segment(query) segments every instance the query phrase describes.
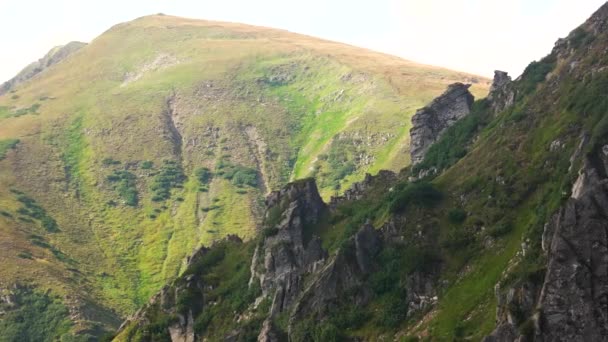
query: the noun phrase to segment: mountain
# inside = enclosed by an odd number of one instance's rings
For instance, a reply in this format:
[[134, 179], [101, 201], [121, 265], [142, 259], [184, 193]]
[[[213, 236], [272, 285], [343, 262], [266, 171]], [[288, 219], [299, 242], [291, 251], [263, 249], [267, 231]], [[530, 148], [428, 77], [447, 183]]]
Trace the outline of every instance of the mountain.
[[608, 3], [602, 6], [588, 21], [557, 42], [549, 56], [531, 63], [516, 81], [498, 70], [488, 97], [472, 103], [464, 85], [457, 83], [416, 113], [411, 133], [412, 157], [417, 162], [398, 173], [385, 170], [352, 185], [343, 195], [324, 202], [314, 178], [293, 182], [267, 196], [264, 229], [248, 242], [232, 236], [193, 253], [183, 274], [166, 286], [124, 323], [114, 339], [118, 341], [410, 341], [605, 341], [608, 334], [608, 89]]
[[490, 81], [480, 77], [420, 64], [350, 46], [268, 28], [155, 15], [116, 25], [86, 46], [70, 44], [53, 52], [7, 83], [8, 93], [0, 96], [0, 259], [4, 267], [0, 268], [0, 329], [7, 340], [88, 339], [116, 329], [123, 320], [187, 268], [186, 258], [202, 245], [208, 246], [232, 234], [247, 242], [255, 239], [264, 216], [264, 196], [293, 180], [314, 176], [321, 196], [326, 199], [380, 169], [398, 170], [410, 164], [409, 133], [413, 113], [455, 82], [472, 84], [471, 91], [480, 98], [486, 95]]
[[78, 42], [71, 42], [66, 45], [54, 47], [44, 57], [37, 61], [30, 64], [17, 75], [13, 78], [0, 86], [0, 95], [4, 95], [20, 84], [26, 82], [55, 64], [60, 62], [83, 47], [87, 45], [86, 43]]

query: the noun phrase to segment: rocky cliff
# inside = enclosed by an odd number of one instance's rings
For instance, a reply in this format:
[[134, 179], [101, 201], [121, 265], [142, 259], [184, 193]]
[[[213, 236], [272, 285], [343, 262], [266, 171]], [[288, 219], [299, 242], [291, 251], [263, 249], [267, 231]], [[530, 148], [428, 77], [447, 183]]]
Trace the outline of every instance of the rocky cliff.
[[424, 155], [433, 143], [438, 140], [442, 133], [456, 122], [470, 113], [474, 98], [472, 94], [468, 90], [470, 86], [460, 83], [454, 83], [440, 96], [434, 99], [430, 104], [423, 108], [418, 110], [412, 119], [412, 127], [410, 131], [410, 137], [411, 141], [410, 150], [411, 159], [413, 164], [421, 163], [424, 158]]
[[51, 66], [60, 62], [83, 47], [87, 45], [86, 43], [78, 42], [71, 42], [65, 45], [54, 47], [43, 57], [37, 61], [30, 64], [12, 79], [0, 85], [0, 96], [8, 92], [18, 85], [31, 79]]
[[494, 76], [493, 82], [490, 89], [490, 92], [487, 98], [491, 104], [492, 113], [495, 115], [510, 107], [514, 103], [515, 99], [515, 90], [511, 78], [507, 73], [502, 71], [496, 70]]
[[545, 225], [542, 237], [542, 248], [546, 261], [546, 270], [543, 275], [544, 281], [535, 283], [528, 281], [510, 287], [504, 291], [497, 290], [499, 307], [497, 318], [498, 323], [495, 331], [483, 341], [503, 342], [532, 340], [541, 341], [605, 341], [608, 335], [608, 181], [606, 174], [608, 163], [608, 144], [595, 160], [586, 160], [573, 187], [571, 197]]

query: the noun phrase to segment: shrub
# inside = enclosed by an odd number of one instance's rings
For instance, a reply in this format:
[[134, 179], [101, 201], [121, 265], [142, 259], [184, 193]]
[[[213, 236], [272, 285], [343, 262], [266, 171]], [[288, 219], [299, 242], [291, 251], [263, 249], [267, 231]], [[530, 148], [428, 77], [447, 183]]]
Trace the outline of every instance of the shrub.
[[138, 202], [138, 193], [136, 187], [136, 176], [130, 172], [125, 170], [121, 170], [119, 171], [115, 171], [106, 178], [110, 183], [116, 183], [114, 190], [118, 192], [119, 196], [123, 199], [126, 205], [133, 206], [137, 206]]
[[452, 208], [448, 213], [448, 218], [451, 223], [458, 224], [462, 223], [466, 220], [467, 214], [463, 209], [459, 208]]
[[33, 258], [32, 254], [28, 251], [24, 251], [26, 252], [22, 252], [18, 253], [17, 257], [24, 259], [33, 259]]
[[313, 341], [317, 342], [337, 342], [342, 340], [340, 332], [334, 325], [330, 323], [325, 322], [317, 326], [313, 331]]
[[256, 169], [251, 168], [240, 165], [236, 165], [222, 159], [221, 159], [216, 166], [216, 171], [217, 169], [216, 175], [220, 176], [225, 179], [229, 180], [235, 185], [239, 187], [246, 186], [256, 187], [258, 184], [258, 173]]
[[212, 173], [211, 172], [208, 168], [204, 167], [203, 168], [199, 168], [195, 170], [195, 175], [198, 181], [202, 184], [208, 184], [212, 177]]
[[0, 160], [3, 160], [10, 149], [15, 149], [20, 140], [16, 139], [7, 139], [3, 140], [0, 140]]
[[58, 341], [67, 335], [72, 324], [69, 319], [69, 312], [66, 306], [62, 303], [60, 299], [28, 288], [20, 288], [14, 291], [19, 304], [14, 310], [6, 310], [0, 321], [0, 329], [3, 341]]
[[488, 230], [488, 234], [495, 238], [505, 235], [512, 231], [513, 227], [513, 225], [509, 222], [501, 221], [494, 226], [492, 227]]
[[121, 163], [120, 161], [115, 160], [111, 158], [105, 158], [102, 160], [102, 164], [106, 166], [117, 165]]
[[425, 207], [431, 207], [437, 204], [442, 198], [442, 193], [429, 183], [423, 182], [408, 184], [400, 190], [395, 190], [391, 197], [392, 197], [391, 203], [389, 209], [393, 213], [403, 212], [409, 204], [410, 205]]
[[387, 296], [384, 302], [383, 309], [379, 318], [379, 324], [388, 328], [393, 329], [397, 328], [407, 318], [408, 308], [407, 294], [404, 288], [399, 291], [394, 292]]
[[169, 199], [171, 196], [171, 189], [176, 188], [181, 188], [186, 178], [180, 165], [179, 165], [174, 161], [164, 161], [159, 172], [154, 178], [150, 188], [153, 192], [152, 201], [159, 202]]
[[263, 238], [265, 238], [277, 235], [279, 231], [279, 229], [275, 227], [270, 227], [272, 228], [267, 228], [262, 230], [262, 234]]
[[474, 237], [466, 231], [456, 230], [456, 229], [449, 232], [445, 238], [441, 242], [441, 246], [448, 249], [452, 250], [456, 250], [463, 249], [467, 247], [474, 242]]
[[141, 165], [141, 168], [144, 169], [149, 170], [147, 169], [152, 169], [153, 167], [153, 162], [151, 161], [143, 161]]
[[534, 91], [539, 83], [545, 81], [546, 77], [555, 67], [557, 60], [555, 56], [551, 54], [544, 58], [540, 61], [535, 61], [530, 63], [524, 71], [521, 77], [519, 84], [520, 88], [524, 94], [529, 94]]
[[46, 210], [36, 203], [34, 199], [30, 198], [25, 195], [21, 193], [17, 196], [17, 200], [23, 204], [23, 207], [18, 209], [17, 213], [24, 216], [28, 216], [34, 219], [39, 220], [43, 228], [52, 233], [60, 231], [60, 230], [56, 222], [52, 217], [47, 214]]

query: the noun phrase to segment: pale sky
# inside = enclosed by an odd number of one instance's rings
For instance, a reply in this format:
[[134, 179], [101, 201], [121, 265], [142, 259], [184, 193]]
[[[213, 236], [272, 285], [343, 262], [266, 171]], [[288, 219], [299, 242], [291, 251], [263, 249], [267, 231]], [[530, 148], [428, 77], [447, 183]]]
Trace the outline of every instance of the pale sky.
[[415, 61], [488, 76], [496, 69], [508, 71], [512, 76], [518, 76], [529, 62], [541, 58], [549, 52], [557, 38], [563, 37], [589, 17], [606, 0], [341, 0], [111, 0], [0, 0], [0, 82], [7, 80], [29, 63], [43, 56], [50, 48], [75, 40], [88, 42], [113, 25], [145, 15], [159, 13], [195, 18], [245, 23], [278, 28], [369, 48]]

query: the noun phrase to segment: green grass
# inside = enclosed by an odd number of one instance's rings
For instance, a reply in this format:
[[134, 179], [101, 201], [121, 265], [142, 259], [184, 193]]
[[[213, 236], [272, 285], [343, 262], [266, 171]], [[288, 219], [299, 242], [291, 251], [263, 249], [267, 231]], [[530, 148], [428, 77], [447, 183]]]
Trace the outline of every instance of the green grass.
[[5, 140], [0, 140], [0, 160], [4, 159], [9, 150], [15, 149], [20, 140], [16, 139], [7, 139]]

